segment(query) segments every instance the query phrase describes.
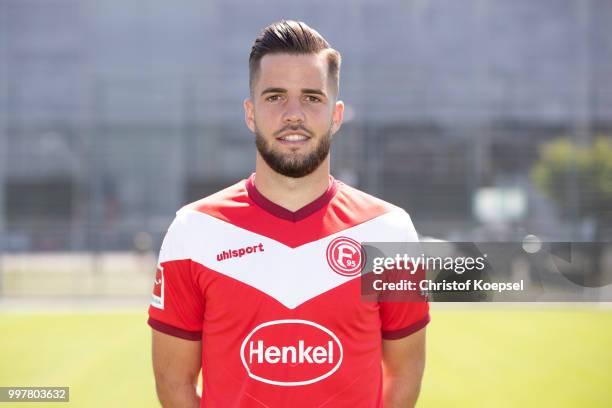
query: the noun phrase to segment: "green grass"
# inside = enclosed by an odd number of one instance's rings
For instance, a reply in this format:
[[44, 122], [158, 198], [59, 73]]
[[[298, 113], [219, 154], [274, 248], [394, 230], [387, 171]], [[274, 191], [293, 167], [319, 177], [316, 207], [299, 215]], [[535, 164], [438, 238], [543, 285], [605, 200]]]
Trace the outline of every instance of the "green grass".
[[419, 407], [612, 407], [612, 311], [591, 309], [563, 310], [513, 310], [505, 308], [500, 310], [442, 311], [434, 312], [432, 322], [428, 329], [428, 358]]
[[[150, 357], [150, 335], [143, 310], [142, 314], [135, 313], [19, 314], [0, 314], [0, 386], [70, 386], [70, 403], [52, 403], [51, 407], [157, 407]], [[17, 407], [40, 407], [46, 404], [34, 403], [18, 403]], [[0, 402], [0, 408], [6, 405]]]
[[[507, 309], [492, 310], [433, 310], [433, 319], [428, 329], [428, 359], [419, 407], [612, 407], [612, 311], [592, 309], [563, 310]], [[157, 407], [150, 358], [150, 335], [144, 312], [16, 314], [0, 313], [0, 386], [70, 386], [71, 403], [53, 403], [51, 407]], [[40, 408], [43, 404], [18, 403], [17, 408], [35, 407]], [[0, 408], [10, 404], [0, 403]]]

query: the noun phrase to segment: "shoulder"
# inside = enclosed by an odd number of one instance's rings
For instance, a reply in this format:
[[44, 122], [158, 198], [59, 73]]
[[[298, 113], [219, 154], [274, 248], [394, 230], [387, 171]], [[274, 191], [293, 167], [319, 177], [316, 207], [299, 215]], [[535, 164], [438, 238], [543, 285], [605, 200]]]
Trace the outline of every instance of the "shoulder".
[[360, 219], [361, 223], [374, 222], [381, 228], [387, 228], [391, 230], [397, 230], [406, 232], [406, 241], [417, 241], [418, 237], [411, 219], [410, 215], [402, 208], [358, 189], [343, 183], [339, 181], [339, 189], [336, 199], [336, 211], [340, 212], [346, 217], [356, 219]]
[[377, 208], [386, 212], [400, 209], [400, 207], [376, 197], [340, 181], [337, 181], [339, 187], [337, 196], [347, 204], [356, 209], [373, 208]]
[[177, 211], [177, 217], [190, 213], [202, 213], [214, 216], [218, 213], [223, 212], [224, 210], [248, 205], [248, 194], [246, 190], [245, 183], [244, 179], [224, 189], [186, 205]]
[[248, 206], [247, 193], [244, 185], [246, 180], [242, 180], [224, 189], [205, 197], [185, 205], [178, 210], [173, 220], [168, 229], [166, 236], [167, 239], [175, 240], [180, 236], [187, 234], [192, 230], [204, 219], [209, 219], [212, 217], [219, 219], [224, 220], [227, 213], [235, 209]]

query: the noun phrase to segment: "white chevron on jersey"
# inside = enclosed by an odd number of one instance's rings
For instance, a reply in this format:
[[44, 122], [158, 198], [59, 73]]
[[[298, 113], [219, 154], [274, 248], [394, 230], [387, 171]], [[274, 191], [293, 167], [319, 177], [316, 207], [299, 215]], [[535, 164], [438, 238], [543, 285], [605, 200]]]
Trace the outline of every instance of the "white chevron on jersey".
[[[335, 237], [347, 237], [359, 242], [417, 242], [418, 238], [408, 214], [403, 210], [398, 208], [370, 220], [321, 239], [293, 248], [262, 235], [241, 228], [201, 212], [189, 209], [179, 211], [175, 220], [169, 229], [160, 252], [160, 263], [183, 259], [191, 259], [207, 268], [251, 286], [275, 299], [289, 309], [293, 309], [305, 302], [346, 282], [360, 275], [347, 277], [334, 272], [330, 267], [326, 258], [326, 247]], [[264, 251], [251, 253], [247, 256], [231, 258], [219, 261], [216, 255], [224, 251], [258, 245], [263, 244]]]

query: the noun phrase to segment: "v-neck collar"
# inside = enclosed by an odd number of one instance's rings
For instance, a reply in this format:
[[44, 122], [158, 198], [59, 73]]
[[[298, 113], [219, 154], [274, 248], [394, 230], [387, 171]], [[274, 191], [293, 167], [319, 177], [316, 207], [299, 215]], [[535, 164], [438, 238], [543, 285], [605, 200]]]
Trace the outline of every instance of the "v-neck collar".
[[327, 205], [335, 195], [338, 189], [338, 183], [330, 174], [329, 179], [329, 186], [325, 193], [313, 201], [294, 212], [291, 211], [271, 201], [258, 191], [254, 182], [255, 172], [245, 181], [245, 186], [250, 199], [257, 205], [269, 213], [279, 218], [294, 222], [302, 220]]

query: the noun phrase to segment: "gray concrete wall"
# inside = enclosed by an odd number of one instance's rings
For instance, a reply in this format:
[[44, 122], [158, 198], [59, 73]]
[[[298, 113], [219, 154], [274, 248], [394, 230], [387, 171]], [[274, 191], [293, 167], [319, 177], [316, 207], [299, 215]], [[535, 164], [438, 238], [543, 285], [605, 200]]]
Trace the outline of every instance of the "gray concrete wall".
[[[110, 184], [122, 211], [124, 229], [163, 225], [169, 213], [184, 202], [187, 179], [235, 181], [253, 169], [252, 138], [243, 124], [242, 100], [248, 93], [247, 60], [252, 40], [263, 26], [281, 18], [303, 19], [321, 32], [343, 55], [341, 95], [350, 108], [351, 117], [336, 145], [335, 170], [358, 176], [358, 183], [374, 191], [382, 180], [371, 172], [394, 172], [384, 168], [385, 153], [369, 154], [377, 134], [390, 125], [405, 129], [434, 124], [449, 138], [465, 139], [473, 131], [474, 144], [482, 142], [483, 128], [500, 123], [571, 128], [587, 137], [595, 123], [612, 124], [612, 2], [605, 0], [494, 0], [370, 1], [362, 0], [314, 1], [282, 0], [259, 2], [224, 0], [167, 2], [161, 1], [0, 0], [0, 92], [3, 96], [0, 131], [5, 173], [7, 180], [64, 178], [76, 183], [87, 199], [89, 216], [100, 220], [105, 210], [101, 206]], [[449, 167], [447, 171], [464, 180], [481, 170]], [[379, 162], [360, 166], [375, 156]], [[452, 142], [441, 152], [452, 151]], [[467, 156], [458, 162], [471, 163]]]

